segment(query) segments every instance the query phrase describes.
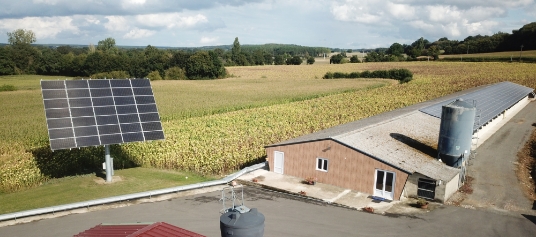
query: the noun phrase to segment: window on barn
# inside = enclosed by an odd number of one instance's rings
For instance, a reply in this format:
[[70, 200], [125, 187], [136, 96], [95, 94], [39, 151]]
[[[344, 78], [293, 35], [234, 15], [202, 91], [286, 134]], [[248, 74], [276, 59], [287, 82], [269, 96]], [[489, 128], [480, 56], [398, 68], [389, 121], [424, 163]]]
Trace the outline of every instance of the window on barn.
[[317, 158], [317, 163], [316, 170], [318, 170], [326, 172], [328, 171], [328, 160], [323, 158]]

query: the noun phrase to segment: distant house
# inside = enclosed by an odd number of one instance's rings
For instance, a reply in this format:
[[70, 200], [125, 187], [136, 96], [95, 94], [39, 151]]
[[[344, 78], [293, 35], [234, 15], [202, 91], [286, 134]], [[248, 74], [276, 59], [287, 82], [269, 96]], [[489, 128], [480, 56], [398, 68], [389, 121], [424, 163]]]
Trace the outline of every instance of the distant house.
[[452, 168], [438, 159], [437, 147], [440, 130], [442, 106], [461, 98], [466, 102], [475, 105], [477, 113], [474, 125], [474, 130], [470, 132], [470, 147], [474, 149], [530, 102], [534, 96], [533, 89], [508, 82], [503, 82], [491, 85], [475, 88], [360, 120], [337, 126], [310, 134], [266, 146], [267, 159], [272, 172], [304, 178], [313, 177], [319, 182], [346, 188], [391, 200], [399, 200], [405, 197], [421, 197], [441, 202], [445, 202], [463, 184], [465, 177], [465, 165], [469, 157], [470, 151], [462, 151], [459, 164]]

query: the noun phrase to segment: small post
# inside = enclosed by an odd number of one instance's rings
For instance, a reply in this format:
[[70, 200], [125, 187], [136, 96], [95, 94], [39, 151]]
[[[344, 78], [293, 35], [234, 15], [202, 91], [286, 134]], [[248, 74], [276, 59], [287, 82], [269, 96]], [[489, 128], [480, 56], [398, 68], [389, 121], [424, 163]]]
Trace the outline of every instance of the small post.
[[105, 145], [105, 155], [106, 173], [106, 182], [112, 182], [113, 168], [110, 156], [110, 152], [109, 145]]
[[520, 47], [520, 51], [519, 62], [521, 62], [522, 50], [523, 46], [524, 47], [523, 43]]

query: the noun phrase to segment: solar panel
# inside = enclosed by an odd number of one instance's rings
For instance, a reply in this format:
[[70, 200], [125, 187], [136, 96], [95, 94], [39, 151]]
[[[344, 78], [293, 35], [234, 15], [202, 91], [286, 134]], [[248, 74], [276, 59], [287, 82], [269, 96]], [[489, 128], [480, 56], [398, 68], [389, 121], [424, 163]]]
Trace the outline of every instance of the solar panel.
[[[474, 101], [477, 109], [477, 115], [480, 114], [480, 125], [475, 123], [473, 129], [475, 131], [482, 125], [487, 123], [504, 111], [514, 105], [533, 91], [533, 89], [510, 82], [500, 82], [467, 94], [462, 95], [458, 98], [463, 98], [466, 102], [471, 103]], [[419, 110], [422, 112], [441, 119], [442, 106], [446, 105], [454, 101], [455, 99], [440, 102]]]
[[164, 134], [149, 79], [98, 79], [96, 80], [60, 80], [50, 81], [42, 80], [41, 85], [51, 148], [53, 150], [92, 146], [116, 144], [139, 141], [158, 140], [164, 139]]

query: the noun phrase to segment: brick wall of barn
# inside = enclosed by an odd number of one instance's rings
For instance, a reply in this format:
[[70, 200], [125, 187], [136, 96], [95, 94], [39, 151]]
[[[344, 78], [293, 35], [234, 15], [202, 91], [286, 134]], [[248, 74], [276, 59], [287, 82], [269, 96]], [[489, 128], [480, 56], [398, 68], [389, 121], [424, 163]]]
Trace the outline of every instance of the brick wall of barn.
[[[342, 187], [369, 194], [373, 194], [374, 188], [375, 170], [379, 169], [396, 173], [394, 200], [399, 200], [408, 177], [407, 173], [336, 142], [331, 140], [323, 140], [296, 144], [270, 147], [266, 148], [270, 171], [274, 172], [274, 152], [279, 151], [284, 153], [284, 174], [301, 178], [312, 177], [316, 177], [318, 182]], [[328, 159], [328, 172], [316, 170], [317, 158], [321, 158]]]

